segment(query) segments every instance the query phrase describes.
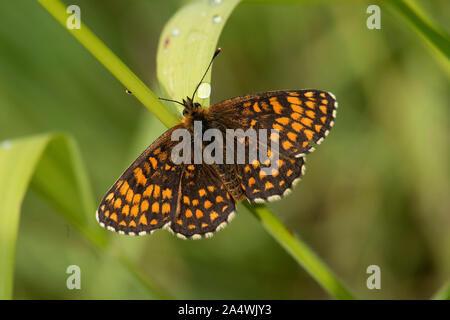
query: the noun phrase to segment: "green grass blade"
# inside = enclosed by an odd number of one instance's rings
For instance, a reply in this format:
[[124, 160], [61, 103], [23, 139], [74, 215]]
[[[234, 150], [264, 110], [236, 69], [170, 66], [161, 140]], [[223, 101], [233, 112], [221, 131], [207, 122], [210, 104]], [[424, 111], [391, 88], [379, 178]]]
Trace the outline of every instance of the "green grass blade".
[[445, 64], [448, 70], [450, 70], [450, 39], [449, 35], [442, 31], [430, 21], [426, 18], [424, 13], [410, 1], [400, 0], [392, 0], [387, 2], [402, 15], [422, 38], [436, 50], [446, 59]]
[[[94, 35], [90, 29], [81, 23], [81, 29], [67, 29], [79, 42], [119, 80], [126, 88], [130, 89], [135, 96], [150, 110], [159, 118], [159, 120], [167, 126], [171, 126], [180, 120], [172, 113], [167, 112], [164, 106], [157, 97], [117, 56], [113, 54], [111, 50], [98, 38]], [[65, 27], [68, 16], [66, 12], [66, 7], [58, 0], [38, 0], [39, 3], [59, 22]]]
[[450, 281], [448, 281], [445, 285], [440, 288], [438, 292], [431, 298], [434, 300], [450, 300]]
[[93, 204], [89, 185], [84, 170], [81, 165], [80, 156], [78, 151], [71, 139], [60, 135], [41, 135], [4, 142], [0, 150], [0, 179], [2, 183], [0, 187], [0, 218], [3, 222], [0, 226], [0, 299], [8, 299], [12, 297], [15, 249], [20, 215], [20, 208], [26, 192], [30, 184], [34, 186], [36, 190], [47, 197], [60, 211], [65, 218], [76, 226], [82, 231], [95, 243], [100, 246], [105, 245], [105, 239], [102, 235], [95, 232], [90, 228], [86, 214], [92, 212]]

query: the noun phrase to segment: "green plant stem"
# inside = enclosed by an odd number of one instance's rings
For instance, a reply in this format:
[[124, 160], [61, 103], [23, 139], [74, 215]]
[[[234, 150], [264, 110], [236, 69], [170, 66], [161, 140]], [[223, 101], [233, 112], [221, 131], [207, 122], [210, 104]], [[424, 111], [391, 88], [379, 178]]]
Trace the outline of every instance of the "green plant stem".
[[58, 0], [37, 0], [46, 10], [70, 32], [80, 43], [120, 81], [126, 88], [130, 89], [134, 96], [145, 106], [154, 113], [161, 122], [167, 126], [171, 126], [179, 121], [178, 117], [171, 112], [167, 112], [165, 107], [158, 98], [117, 56], [113, 54], [111, 50], [98, 38], [91, 32], [89, 28], [82, 24], [80, 29], [70, 29], [66, 27], [66, 23], [68, 16], [65, 5]]
[[355, 298], [345, 287], [339, 280], [308, 246], [298, 238], [264, 205], [253, 205], [248, 202], [242, 204], [254, 215], [258, 218], [265, 229], [302, 267], [327, 291], [337, 299], [351, 300]]
[[450, 300], [450, 281], [449, 281], [441, 287], [435, 295], [433, 295], [431, 299], [436, 300]]
[[[256, 206], [245, 203], [244, 205], [255, 215], [272, 237], [286, 250], [291, 254], [294, 258], [329, 294], [338, 299], [355, 299], [352, 295], [320, 259], [300, 239], [296, 238], [268, 208], [260, 205]], [[179, 122], [179, 119], [163, 105], [162, 105], [153, 93], [101, 42], [86, 26], [82, 25], [80, 30], [68, 30], [120, 81], [159, 119], [168, 127], [172, 127]], [[64, 25], [67, 17], [64, 5], [58, 0], [38, 0], [54, 17]], [[124, 262], [125, 265], [129, 262]]]

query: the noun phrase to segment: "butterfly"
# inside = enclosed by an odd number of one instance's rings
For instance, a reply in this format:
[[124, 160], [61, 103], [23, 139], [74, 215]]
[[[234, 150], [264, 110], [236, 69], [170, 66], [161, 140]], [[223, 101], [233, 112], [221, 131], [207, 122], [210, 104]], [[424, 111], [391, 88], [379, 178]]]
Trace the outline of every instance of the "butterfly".
[[[328, 92], [314, 89], [272, 91], [232, 98], [204, 108], [193, 99], [199, 85], [192, 96], [182, 101], [184, 118], [180, 123], [168, 130], [147, 148], [125, 171], [106, 194], [100, 204], [96, 213], [97, 220], [101, 226], [121, 234], [134, 235], [143, 235], [151, 233], [155, 230], [165, 228], [184, 239], [199, 239], [203, 237], [211, 237], [215, 231], [222, 229], [234, 216], [237, 202], [245, 200], [252, 202], [260, 202], [276, 200], [289, 193], [305, 172], [305, 156], [328, 135], [336, 115], [337, 103], [334, 95]], [[214, 128], [224, 133], [230, 129], [255, 130], [266, 129], [276, 133], [274, 137], [270, 134], [270, 139], [275, 139], [279, 146], [276, 151], [267, 146], [268, 163], [256, 160], [239, 163], [178, 163], [173, 159], [172, 152], [179, 142], [172, 139], [173, 132], [182, 129], [190, 133], [194, 132], [194, 122], [200, 122], [204, 128]], [[269, 174], [264, 169], [271, 161], [277, 164]], [[218, 49], [211, 60], [205, 75], [220, 50]], [[245, 151], [249, 149], [248, 141], [242, 142], [245, 146]], [[255, 148], [263, 148], [260, 143]]]

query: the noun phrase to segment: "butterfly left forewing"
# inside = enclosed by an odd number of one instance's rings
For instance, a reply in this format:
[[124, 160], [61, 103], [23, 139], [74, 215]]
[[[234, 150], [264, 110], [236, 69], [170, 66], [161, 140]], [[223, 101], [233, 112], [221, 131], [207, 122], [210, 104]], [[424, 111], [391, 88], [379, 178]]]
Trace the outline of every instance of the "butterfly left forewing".
[[160, 137], [139, 156], [110, 189], [101, 202], [97, 211], [97, 219], [100, 225], [112, 231], [132, 235], [142, 235], [169, 224], [176, 214], [179, 187], [183, 165], [175, 165], [171, 159], [171, 151], [175, 143], [170, 139], [172, 132], [181, 126], [175, 126]]

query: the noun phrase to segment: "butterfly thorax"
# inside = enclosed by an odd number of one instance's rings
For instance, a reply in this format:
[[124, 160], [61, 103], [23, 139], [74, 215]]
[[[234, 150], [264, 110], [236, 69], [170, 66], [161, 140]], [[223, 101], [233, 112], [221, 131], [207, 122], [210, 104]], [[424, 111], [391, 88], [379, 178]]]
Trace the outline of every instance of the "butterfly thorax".
[[[187, 97], [187, 100], [183, 100], [183, 104], [185, 105], [185, 109], [183, 113], [185, 117], [182, 122], [185, 128], [190, 132], [192, 137], [194, 134], [194, 121], [200, 121], [202, 125], [202, 136], [207, 129], [213, 128], [221, 130], [224, 138], [226, 126], [213, 117], [208, 110], [208, 108], [203, 108], [199, 103], [193, 103], [191, 99]], [[218, 164], [214, 163], [211, 166], [216, 172], [228, 191], [236, 201], [240, 201], [244, 199], [245, 195], [240, 182], [240, 178], [237, 173], [235, 164]], [[224, 160], [226, 156], [226, 146], [224, 142], [223, 150]], [[202, 149], [206, 146], [209, 142], [203, 142]]]

